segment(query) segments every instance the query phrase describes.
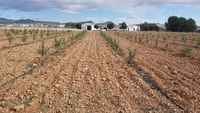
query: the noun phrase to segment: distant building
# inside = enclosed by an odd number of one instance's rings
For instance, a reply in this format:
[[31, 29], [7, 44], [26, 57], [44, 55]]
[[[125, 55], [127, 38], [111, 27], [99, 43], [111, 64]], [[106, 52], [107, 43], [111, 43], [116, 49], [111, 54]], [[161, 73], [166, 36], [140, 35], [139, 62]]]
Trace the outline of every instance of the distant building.
[[99, 25], [99, 29], [102, 31], [103, 30], [107, 30], [108, 28], [107, 29], [107, 24], [102, 23], [100, 24], [96, 24]]
[[164, 24], [160, 24], [158, 23], [156, 24], [159, 28], [159, 31], [166, 31], [167, 29]]
[[29, 25], [27, 24], [20, 24], [20, 27], [29, 27]]
[[123, 29], [120, 29], [121, 25], [115, 25], [113, 29], [111, 30], [119, 31]]
[[140, 31], [140, 26], [133, 24], [128, 24], [127, 26], [127, 30], [130, 31]]
[[59, 26], [60, 28], [64, 28], [65, 26], [65, 24], [60, 24]]
[[96, 25], [92, 22], [88, 23], [85, 23], [81, 25], [81, 29], [84, 30], [91, 30], [91, 31], [95, 30], [94, 25]]
[[200, 26], [197, 26], [197, 31], [200, 31]]

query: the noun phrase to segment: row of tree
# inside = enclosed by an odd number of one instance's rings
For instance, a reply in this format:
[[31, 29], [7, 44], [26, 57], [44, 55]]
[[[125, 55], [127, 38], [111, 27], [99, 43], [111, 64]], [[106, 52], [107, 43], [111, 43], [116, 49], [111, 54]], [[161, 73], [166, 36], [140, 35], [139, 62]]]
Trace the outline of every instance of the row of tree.
[[140, 24], [140, 29], [143, 31], [158, 31], [159, 29], [159, 27], [154, 23], [149, 23], [145, 22], [145, 23]]
[[65, 28], [70, 28], [68, 27], [72, 28], [81, 29], [81, 23], [66, 23], [65, 26]]
[[[79, 29], [81, 29], [81, 23], [66, 23], [65, 26], [66, 27], [74, 28]], [[107, 26], [108, 29], [112, 29], [116, 26], [115, 25], [113, 22], [109, 21], [110, 22], [106, 22]], [[127, 28], [127, 24], [124, 22], [119, 25], [121, 25], [120, 29], [124, 29], [123, 30]], [[94, 27], [97, 29], [99, 29], [100, 26], [97, 24], [96, 23]]]
[[[195, 20], [191, 18], [187, 19], [183, 17], [171, 16], [168, 18], [168, 22], [165, 23], [165, 27], [166, 27], [168, 31], [179, 32], [192, 32], [196, 31], [197, 27]], [[145, 22], [145, 23], [140, 24], [140, 29], [143, 31], [158, 31], [159, 29], [159, 27], [154, 23], [149, 23]], [[65, 27], [70, 26], [72, 28], [82, 29], [81, 28], [81, 23], [73, 23], [69, 24], [66, 24]], [[115, 25], [113, 22], [109, 21], [110, 22], [106, 22], [107, 26], [108, 29], [112, 29], [116, 26]], [[120, 29], [124, 29], [123, 30], [127, 28], [127, 24], [124, 22], [119, 25], [121, 25]], [[99, 29], [100, 26], [97, 24], [96, 23], [94, 27], [97, 29]]]
[[177, 32], [192, 32], [196, 31], [197, 27], [195, 20], [191, 18], [187, 19], [183, 17], [171, 16], [168, 18], [168, 22], [165, 23], [165, 28], [166, 26], [167, 30]]

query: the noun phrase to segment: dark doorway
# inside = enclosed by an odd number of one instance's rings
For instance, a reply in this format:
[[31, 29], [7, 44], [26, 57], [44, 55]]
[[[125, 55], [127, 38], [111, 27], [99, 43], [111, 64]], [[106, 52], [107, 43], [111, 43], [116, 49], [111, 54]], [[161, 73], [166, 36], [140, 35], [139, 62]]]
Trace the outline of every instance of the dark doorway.
[[87, 26], [87, 30], [92, 30], [91, 26]]
[[102, 28], [105, 29], [107, 32], [107, 27]]

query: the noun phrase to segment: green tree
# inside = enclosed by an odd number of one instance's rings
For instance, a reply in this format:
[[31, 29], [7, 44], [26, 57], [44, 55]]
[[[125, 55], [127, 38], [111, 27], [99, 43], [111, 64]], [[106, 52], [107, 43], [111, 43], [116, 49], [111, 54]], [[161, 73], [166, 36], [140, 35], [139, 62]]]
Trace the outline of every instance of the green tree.
[[149, 30], [149, 26], [147, 22], [140, 24], [140, 27], [142, 31], [148, 31]]
[[196, 31], [197, 27], [195, 20], [194, 20], [191, 18], [190, 17], [187, 21], [187, 30], [188, 32], [192, 32]]
[[66, 23], [65, 26], [65, 28], [68, 28], [72, 25], [70, 23]]
[[113, 29], [115, 25], [114, 24], [113, 22], [108, 22], [107, 25], [108, 30], [109, 29]]
[[183, 17], [180, 17], [179, 20], [179, 26], [178, 31], [182, 32], [186, 32], [187, 30], [187, 19]]
[[179, 18], [176, 16], [171, 16], [168, 18], [168, 22], [166, 23], [165, 24], [165, 25], [168, 31], [169, 30], [174, 31], [178, 31], [179, 27]]
[[72, 27], [70, 28], [76, 28], [76, 24], [74, 23], [73, 22], [70, 26]]
[[159, 29], [159, 28], [156, 24], [152, 23], [150, 23], [149, 26], [149, 31], [158, 31]]
[[81, 24], [79, 23], [77, 23], [76, 26], [77, 29], [81, 29]]
[[196, 22], [191, 18], [188, 19], [188, 20], [185, 18], [183, 17], [171, 16], [168, 18], [168, 22], [165, 23], [165, 25], [167, 29], [168, 30], [176, 32], [192, 32], [196, 31], [197, 27]]
[[121, 25], [120, 29], [124, 29], [123, 30], [127, 28], [127, 25], [124, 21]]
[[94, 28], [99, 29], [99, 25], [97, 23], [96, 25], [95, 23]]
[[65, 26], [65, 28], [76, 28], [76, 23], [66, 23]]
[[142, 31], [158, 31], [159, 29], [159, 28], [156, 24], [152, 23], [148, 23], [147, 22], [140, 24], [140, 27]]

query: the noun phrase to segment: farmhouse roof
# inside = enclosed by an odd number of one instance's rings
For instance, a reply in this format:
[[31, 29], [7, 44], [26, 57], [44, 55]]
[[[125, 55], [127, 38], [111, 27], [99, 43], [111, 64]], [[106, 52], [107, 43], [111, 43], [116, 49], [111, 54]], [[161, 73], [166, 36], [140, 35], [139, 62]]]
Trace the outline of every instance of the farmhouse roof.
[[165, 25], [163, 24], [156, 23], [158, 24], [156, 24], [159, 28], [166, 29]]
[[95, 23], [92, 21], [86, 21], [82, 22], [78, 22], [81, 24], [90, 23]]
[[200, 30], [200, 26], [197, 26], [197, 30]]
[[127, 26], [133, 27], [134, 26], [138, 26], [140, 25], [132, 24], [128, 24]]

